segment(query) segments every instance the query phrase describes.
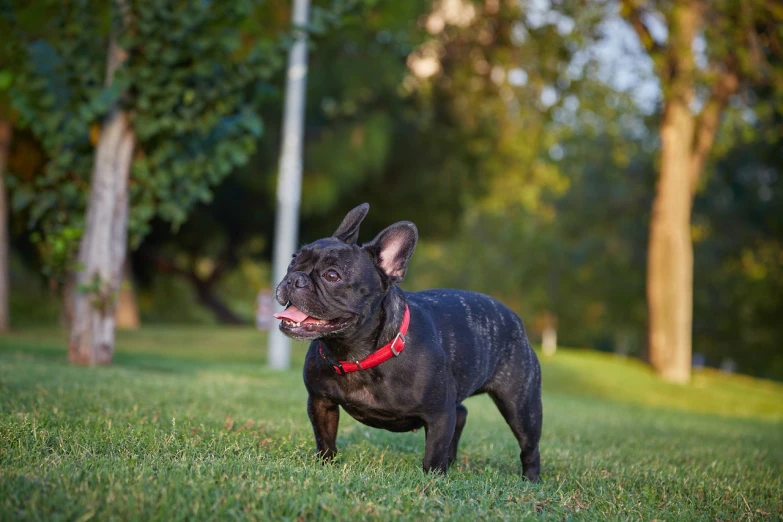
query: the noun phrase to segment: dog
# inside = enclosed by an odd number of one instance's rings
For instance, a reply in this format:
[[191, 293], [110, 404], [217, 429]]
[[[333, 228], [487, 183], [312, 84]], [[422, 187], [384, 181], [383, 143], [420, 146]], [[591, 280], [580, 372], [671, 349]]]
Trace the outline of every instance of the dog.
[[458, 443], [469, 413], [462, 402], [470, 396], [486, 393], [492, 398], [520, 444], [523, 476], [532, 481], [539, 481], [540, 465], [539, 442], [542, 429], [541, 376], [539, 360], [529, 344], [522, 321], [514, 312], [487, 295], [461, 290], [429, 290], [412, 293], [403, 291], [397, 286], [404, 278], [419, 236], [415, 224], [405, 221], [391, 225], [370, 242], [357, 246], [360, 225], [370, 209], [366, 202], [350, 211], [332, 237], [321, 239], [302, 247], [294, 254], [286, 275], [276, 289], [276, 300], [286, 308], [273, 316], [280, 320], [279, 329], [290, 338], [311, 341], [304, 363], [303, 378], [309, 395], [307, 409], [314, 433], [317, 452], [324, 461], [335, 457], [340, 407], [362, 424], [395, 432], [407, 432], [425, 428], [426, 440], [422, 465], [425, 472], [445, 472], [456, 459]]

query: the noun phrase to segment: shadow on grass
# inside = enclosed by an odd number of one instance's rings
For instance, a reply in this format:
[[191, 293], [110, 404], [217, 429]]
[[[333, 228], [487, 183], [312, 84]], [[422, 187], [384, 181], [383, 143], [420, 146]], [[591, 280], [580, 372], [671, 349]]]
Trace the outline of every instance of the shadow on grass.
[[[265, 336], [252, 329], [213, 329], [183, 328], [159, 329], [151, 328], [146, 330], [118, 332], [117, 346], [111, 367], [162, 374], [189, 374], [202, 371], [215, 370], [257, 374], [265, 367]], [[0, 338], [0, 355], [11, 355], [28, 359], [64, 364], [68, 364], [67, 337], [62, 330], [50, 329], [39, 332], [34, 331], [16, 332]], [[300, 363], [304, 356], [302, 347], [295, 346], [292, 356], [294, 364]]]
[[[170, 357], [128, 353], [118, 353], [114, 355], [113, 367], [163, 374], [188, 374], [215, 367], [215, 363], [187, 360]], [[60, 346], [38, 345], [31, 349], [25, 346], [13, 347], [3, 346], [0, 353], [32, 360], [37, 360], [42, 362], [57, 363], [65, 365], [69, 364], [66, 348]]]

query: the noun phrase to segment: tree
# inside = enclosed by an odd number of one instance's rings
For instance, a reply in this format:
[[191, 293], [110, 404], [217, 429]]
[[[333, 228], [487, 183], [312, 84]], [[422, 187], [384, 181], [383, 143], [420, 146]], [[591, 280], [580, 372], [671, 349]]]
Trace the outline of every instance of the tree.
[[[13, 128], [12, 124], [10, 104], [8, 98], [8, 91], [13, 79], [12, 66], [17, 61], [7, 45], [0, 44], [0, 333], [7, 331], [10, 325], [9, 296], [10, 289], [9, 270], [9, 209], [6, 180]], [[4, 33], [8, 32], [9, 27], [0, 18], [0, 32]]]
[[5, 173], [10, 146], [12, 128], [9, 120], [0, 113], [0, 333], [7, 331], [9, 327], [9, 249], [8, 210], [7, 193], [5, 183]]
[[[51, 271], [64, 274], [73, 268], [75, 244], [80, 241], [76, 306], [70, 346], [71, 361], [96, 365], [112, 361], [114, 314], [129, 230], [133, 246], [148, 232], [150, 220], [157, 215], [177, 227], [195, 204], [210, 199], [212, 186], [250, 157], [263, 126], [254, 109], [278, 60], [277, 36], [269, 38], [237, 31], [260, 4], [251, 0], [226, 3], [150, 2], [134, 12], [135, 3], [114, 2], [109, 9], [84, 0], [70, 3], [50, 2], [42, 6], [50, 11], [45, 24], [29, 27], [23, 23], [30, 7], [19, 1], [6, 15], [16, 19], [14, 39], [27, 58], [12, 89], [12, 101], [22, 120], [41, 141], [49, 159], [45, 172], [31, 184], [16, 187], [16, 196], [26, 204]], [[94, 43], [106, 38], [111, 42], [109, 53]], [[90, 197], [86, 217], [82, 217], [88, 186]], [[110, 64], [102, 74], [100, 62]]]
[[[411, 22], [422, 8], [413, 3], [359, 2], [354, 6], [343, 1], [343, 7], [313, 8], [312, 25], [321, 26], [317, 31], [311, 30], [314, 75], [308, 84], [307, 129], [305, 145], [302, 232], [305, 241], [331, 234], [330, 223], [343, 217], [346, 206], [355, 206], [355, 192], [366, 180], [379, 181], [380, 174], [394, 152], [390, 149], [395, 135], [411, 134], [405, 126], [404, 106], [397, 90], [406, 73], [405, 53]], [[149, 288], [161, 276], [173, 275], [190, 285], [194, 302], [201, 304], [220, 322], [231, 324], [247, 322], [251, 316], [240, 304], [254, 300], [257, 287], [225, 291], [238, 270], [244, 271], [268, 258], [274, 226], [274, 186], [278, 162], [280, 136], [276, 125], [270, 124], [249, 163], [236, 169], [216, 188], [210, 201], [197, 204], [179, 229], [173, 230], [163, 220], [152, 220], [150, 231], [134, 255], [134, 269], [141, 286]], [[273, 33], [290, 27], [290, 1], [267, 2], [258, 16], [258, 27]], [[281, 93], [284, 75], [277, 74], [259, 100], [262, 121], [281, 122]], [[388, 178], [408, 181], [420, 178], [420, 172], [394, 170]], [[378, 38], [379, 34], [388, 34], [388, 39]], [[339, 23], [339, 31], [329, 28]]]
[[116, 324], [118, 329], [132, 330], [140, 327], [140, 320], [133, 275], [129, 259], [126, 259], [123, 269], [123, 279], [120, 286], [115, 315]]
[[[661, 144], [659, 172], [650, 226], [647, 275], [647, 291], [649, 324], [648, 337], [649, 360], [661, 377], [668, 381], [684, 383], [690, 380], [693, 304], [693, 246], [691, 234], [691, 212], [694, 196], [718, 130], [721, 114], [733, 95], [756, 84], [780, 81], [780, 68], [769, 67], [769, 55], [780, 52], [783, 33], [783, 9], [773, 2], [755, 1], [738, 1], [674, 0], [670, 2], [648, 2], [641, 0], [622, 0], [620, 13], [630, 23], [653, 62], [663, 94], [659, 132]], [[665, 24], [666, 41], [655, 37], [654, 25]], [[703, 56], [696, 51], [699, 42], [706, 44]], [[703, 57], [707, 65], [698, 65]]]
[[[121, 283], [127, 245], [127, 224], [129, 209], [128, 183], [136, 139], [129, 112], [120, 107], [120, 100], [128, 94], [125, 90], [120, 92], [104, 121], [96, 150], [85, 224], [80, 246], [76, 281], [78, 290], [73, 294], [74, 302], [69, 348], [69, 360], [76, 364], [108, 364], [113, 359], [116, 305]], [[132, 22], [130, 8], [125, 0], [117, 0], [116, 5], [121, 23], [112, 28], [109, 40], [108, 60], [105, 85], [109, 89], [116, 88], [115, 74], [127, 57], [127, 52], [119, 46], [119, 34], [129, 30]]]
[[[716, 145], [714, 172], [694, 202], [694, 228], [696, 261], [694, 303], [694, 351], [704, 355], [707, 364], [716, 366], [726, 359], [732, 359], [740, 372], [783, 380], [783, 330], [780, 325], [780, 312], [783, 308], [783, 181], [783, 148], [783, 114], [779, 114], [771, 121], [755, 121], [750, 129], [739, 111], [731, 110], [726, 115], [724, 129]], [[764, 139], [765, 135], [776, 136], [771, 140]]]

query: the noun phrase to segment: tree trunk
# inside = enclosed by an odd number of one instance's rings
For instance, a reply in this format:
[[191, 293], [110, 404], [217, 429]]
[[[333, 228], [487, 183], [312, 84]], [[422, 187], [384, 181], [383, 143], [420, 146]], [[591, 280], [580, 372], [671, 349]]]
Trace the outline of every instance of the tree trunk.
[[660, 170], [652, 212], [649, 242], [647, 280], [648, 319], [648, 344], [650, 363], [664, 380], [679, 383], [688, 383], [691, 374], [693, 291], [693, 249], [690, 230], [692, 198], [692, 178], [693, 150], [696, 118], [690, 108], [695, 92], [693, 41], [700, 24], [700, 2], [693, 0], [682, 0], [673, 6], [670, 19], [667, 64], [668, 76], [663, 82], [665, 105], [660, 131], [661, 143]]
[[[135, 141], [135, 134], [130, 124], [129, 115], [118, 107], [114, 107], [104, 122], [96, 152], [84, 230], [79, 253], [80, 269], [76, 275], [77, 287], [74, 298], [74, 314], [69, 346], [69, 359], [73, 364], [111, 364], [114, 348], [115, 320], [116, 305], [126, 251], [128, 206], [128, 180]], [[117, 34], [113, 32], [110, 43], [107, 71], [106, 84], [111, 85], [116, 70], [125, 58], [125, 53], [117, 44]]]
[[199, 302], [205, 307], [211, 311], [219, 322], [223, 324], [234, 325], [243, 325], [247, 323], [238, 316], [224, 303], [220, 299], [214, 292], [214, 288], [216, 280], [206, 280], [199, 279], [194, 273], [190, 278], [196, 292]]
[[650, 363], [665, 380], [681, 383], [689, 382], [691, 362], [693, 251], [690, 230], [691, 203], [690, 176], [690, 145], [693, 134], [694, 116], [686, 105], [674, 102], [666, 109], [661, 127], [662, 150], [660, 172], [653, 208], [650, 230], [648, 260], [647, 289], [649, 321], [649, 347]]
[[116, 315], [116, 320], [117, 328], [133, 330], [138, 329], [140, 325], [140, 321], [135, 290], [133, 282], [133, 277], [129, 261], [126, 259], [123, 270], [124, 274], [119, 293]]
[[552, 356], [556, 353], [557, 347], [557, 340], [556, 317], [551, 313], [546, 313], [545, 324], [542, 334], [542, 351], [544, 356]]
[[8, 218], [8, 209], [5, 185], [5, 170], [10, 147], [12, 129], [9, 120], [0, 119], [0, 333], [8, 331], [10, 325], [9, 318], [9, 245]]
[[657, 68], [665, 103], [660, 131], [661, 143], [660, 171], [651, 219], [648, 256], [647, 291], [649, 325], [646, 350], [649, 361], [665, 380], [682, 383], [690, 381], [693, 292], [693, 249], [690, 231], [691, 207], [700, 176], [715, 138], [721, 114], [729, 99], [738, 89], [740, 80], [732, 57], [725, 60], [715, 70], [721, 73], [712, 83], [709, 96], [697, 118], [690, 109], [695, 96], [696, 70], [694, 51], [694, 38], [701, 30], [709, 3], [702, 0], [674, 0], [666, 11], [668, 35], [665, 43], [656, 42], [644, 20], [645, 3], [632, 0], [622, 0], [621, 13], [630, 23]]

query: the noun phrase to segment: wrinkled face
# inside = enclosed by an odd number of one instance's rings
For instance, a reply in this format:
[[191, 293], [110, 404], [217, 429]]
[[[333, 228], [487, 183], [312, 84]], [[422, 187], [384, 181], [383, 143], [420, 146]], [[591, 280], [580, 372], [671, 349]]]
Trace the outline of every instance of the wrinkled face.
[[395, 223], [378, 234], [374, 240], [360, 247], [356, 244], [360, 225], [369, 210], [369, 204], [363, 203], [349, 212], [332, 237], [319, 240], [303, 247], [294, 255], [285, 277], [276, 288], [276, 299], [287, 309], [276, 314], [282, 333], [297, 339], [315, 339], [321, 337], [347, 335], [359, 328], [375, 311], [391, 286], [404, 280], [407, 264], [416, 246], [418, 233], [414, 224], [406, 221]]
[[277, 287], [276, 298], [287, 309], [275, 316], [281, 320], [280, 328], [283, 333], [297, 339], [312, 339], [329, 336], [334, 336], [351, 331], [369, 315], [385, 293], [382, 278], [370, 252], [353, 244], [348, 244], [336, 238], [327, 238], [316, 241], [301, 248], [293, 257], [286, 276]]

